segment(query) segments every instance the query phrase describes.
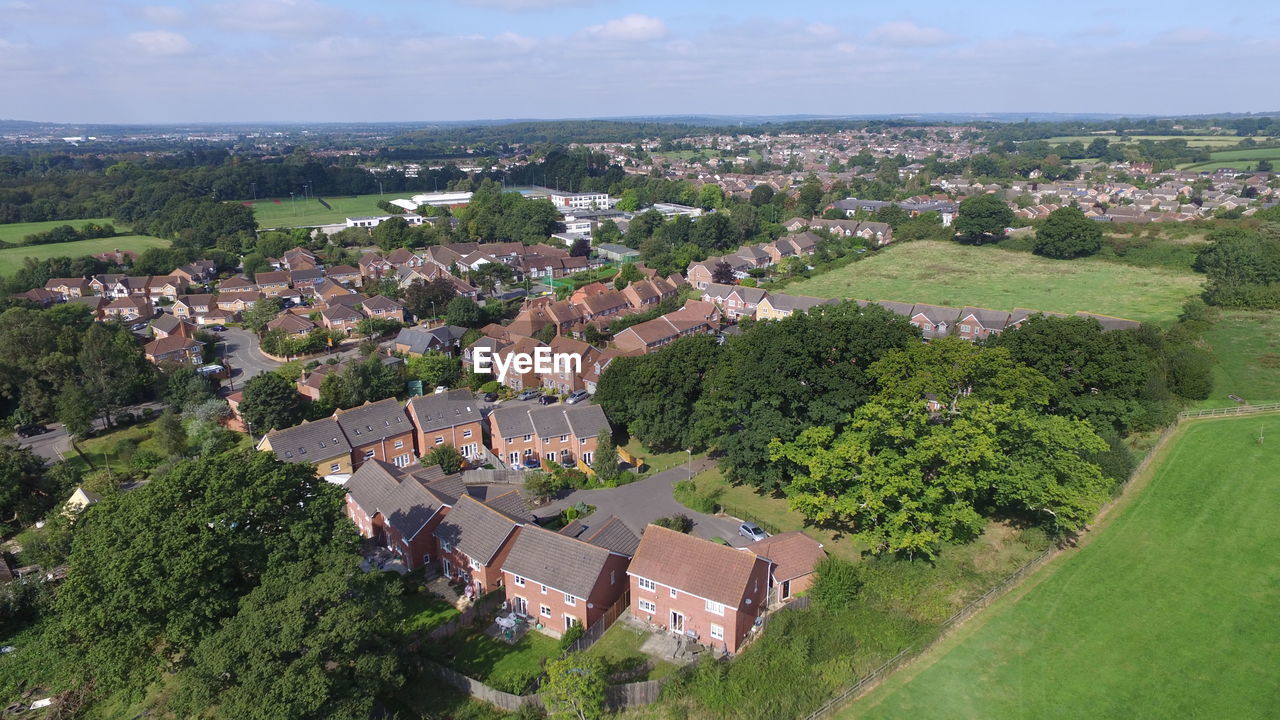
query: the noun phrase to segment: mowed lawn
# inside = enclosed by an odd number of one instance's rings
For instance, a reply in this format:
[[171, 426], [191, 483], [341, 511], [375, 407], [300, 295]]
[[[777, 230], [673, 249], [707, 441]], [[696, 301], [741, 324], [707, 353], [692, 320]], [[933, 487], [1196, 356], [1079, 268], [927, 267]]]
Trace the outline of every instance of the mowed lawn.
[[86, 224], [93, 223], [100, 225], [110, 224], [116, 228], [117, 232], [126, 232], [130, 226], [118, 222], [110, 218], [92, 218], [90, 219], [43, 221], [37, 222], [0, 224], [0, 241], [16, 244], [22, 244], [27, 236], [36, 233], [44, 232], [63, 225], [70, 225], [78, 230]]
[[1280, 703], [1276, 669], [1280, 664], [1280, 569], [1275, 548], [1280, 547], [1280, 483], [1274, 469], [1280, 460], [1280, 436], [1257, 443], [1260, 429], [1280, 429], [1280, 416], [1191, 421], [1170, 440], [1150, 470], [1150, 481], [1086, 546], [1052, 564], [1028, 591], [1007, 596], [913, 667], [909, 666], [838, 716], [842, 718], [1273, 718]]
[[890, 246], [871, 257], [787, 286], [783, 292], [799, 295], [922, 303], [959, 307], [976, 306], [1000, 310], [1022, 308], [1071, 314], [1079, 310], [1165, 325], [1176, 319], [1185, 300], [1200, 290], [1202, 277], [1160, 268], [1141, 268], [1097, 259], [1055, 260], [990, 246], [978, 247], [939, 241], [920, 241]]
[[1196, 406], [1201, 408], [1232, 407], [1238, 404], [1228, 396], [1237, 395], [1252, 404], [1280, 402], [1280, 312], [1250, 311], [1224, 311], [1220, 320], [1205, 333], [1204, 338], [1211, 346], [1215, 354], [1214, 385], [1211, 396]]
[[22, 267], [24, 258], [29, 257], [40, 259], [55, 257], [78, 257], [116, 250], [131, 250], [139, 253], [150, 248], [170, 246], [169, 240], [143, 235], [126, 235], [108, 238], [101, 238], [65, 243], [29, 246], [0, 249], [0, 275], [10, 275]]
[[278, 198], [240, 201], [252, 208], [260, 228], [294, 227], [341, 223], [348, 217], [359, 217], [389, 214], [377, 206], [380, 200], [406, 199], [423, 191], [410, 192], [348, 196], [322, 197], [333, 209], [326, 209], [316, 198], [306, 199]]

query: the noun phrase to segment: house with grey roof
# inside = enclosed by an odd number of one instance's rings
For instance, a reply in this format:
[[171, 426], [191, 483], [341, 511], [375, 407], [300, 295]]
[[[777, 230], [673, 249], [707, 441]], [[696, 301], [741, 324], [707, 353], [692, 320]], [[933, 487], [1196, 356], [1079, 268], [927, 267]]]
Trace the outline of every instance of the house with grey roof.
[[445, 325], [437, 328], [411, 327], [402, 329], [394, 340], [393, 345], [395, 351], [411, 355], [422, 355], [432, 351], [441, 352], [456, 356], [459, 350], [460, 341], [466, 332], [466, 328], [450, 325]]
[[466, 585], [468, 593], [478, 596], [495, 589], [502, 584], [502, 567], [515, 540], [525, 524], [525, 519], [499, 510], [494, 505], [500, 506], [510, 501], [503, 496], [484, 502], [465, 494], [449, 512], [434, 531], [439, 548], [442, 572], [446, 578], [457, 578]]
[[400, 559], [409, 570], [430, 566], [434, 559], [440, 557], [434, 532], [449, 510], [465, 493], [465, 487], [459, 475], [446, 475], [436, 466], [423, 472], [409, 472], [390, 464], [375, 460], [363, 464], [345, 484], [346, 496], [345, 511], [355, 524], [361, 534]]
[[406, 467], [416, 459], [414, 427], [400, 402], [393, 397], [345, 410], [337, 410], [333, 416], [350, 445], [353, 467], [357, 468], [366, 461], [373, 460], [388, 462], [398, 467]]
[[351, 475], [352, 469], [352, 447], [338, 422], [331, 417], [319, 420], [306, 422], [293, 427], [269, 432], [257, 444], [257, 449], [272, 452], [283, 462], [304, 462], [313, 464], [319, 476]]
[[545, 631], [557, 636], [576, 625], [588, 630], [610, 611], [620, 612], [615, 606], [626, 592], [628, 581], [626, 571], [632, 554], [612, 550], [605, 546], [534, 526], [521, 529], [502, 565], [505, 591], [509, 606], [517, 613], [529, 617], [541, 625]]
[[454, 447], [469, 461], [479, 458], [483, 431], [483, 419], [478, 402], [470, 390], [456, 389], [445, 392], [413, 397], [407, 402], [406, 411], [415, 429], [417, 446], [423, 456], [439, 445], [449, 444]]
[[599, 432], [611, 429], [602, 408], [592, 403], [542, 405], [531, 403], [510, 403], [489, 413], [490, 449], [509, 466], [536, 466], [543, 462], [550, 463], [572, 464], [580, 460], [589, 465], [593, 457]]

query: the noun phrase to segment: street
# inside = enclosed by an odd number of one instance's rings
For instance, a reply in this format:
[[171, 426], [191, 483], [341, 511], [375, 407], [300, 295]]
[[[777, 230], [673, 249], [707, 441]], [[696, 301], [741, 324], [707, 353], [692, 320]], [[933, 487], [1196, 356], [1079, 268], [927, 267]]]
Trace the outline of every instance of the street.
[[224, 331], [217, 333], [220, 337], [218, 358], [232, 369], [232, 376], [228, 384], [233, 390], [238, 386], [242, 389], [243, 383], [256, 375], [274, 370], [282, 364], [263, 355], [259, 347], [259, 338], [249, 330], [227, 327]]

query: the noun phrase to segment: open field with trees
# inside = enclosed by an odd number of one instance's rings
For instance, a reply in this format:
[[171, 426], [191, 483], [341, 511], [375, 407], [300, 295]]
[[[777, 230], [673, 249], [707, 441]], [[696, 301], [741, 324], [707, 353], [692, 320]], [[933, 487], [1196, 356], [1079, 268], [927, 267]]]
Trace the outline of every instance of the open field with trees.
[[1018, 307], [1065, 313], [1084, 311], [1164, 324], [1174, 320], [1182, 303], [1199, 290], [1202, 279], [1191, 272], [1179, 272], [1162, 268], [1140, 268], [1096, 259], [1056, 260], [990, 247], [977, 247], [937, 241], [921, 241], [892, 246], [868, 259], [787, 286], [784, 292], [800, 295], [927, 303], [960, 307], [969, 305], [1008, 310]]
[[[140, 253], [146, 249], [169, 247], [170, 241], [146, 235], [123, 235], [113, 237], [44, 245], [0, 249], [0, 275], [10, 275], [23, 266], [24, 259], [29, 257], [40, 259], [59, 257], [77, 257], [118, 250], [131, 250]], [[32, 223], [26, 225], [36, 225], [45, 223]], [[60, 222], [53, 225], [69, 224]]]
[[1271, 676], [1280, 656], [1280, 640], [1258, 629], [1278, 612], [1274, 590], [1280, 571], [1269, 559], [1280, 537], [1274, 510], [1280, 503], [1280, 485], [1271, 482], [1280, 444], [1256, 441], [1264, 425], [1277, 423], [1274, 416], [1193, 421], [1177, 431], [1146, 473], [1150, 482], [1109, 520], [1079, 552], [1067, 554], [1044, 571], [1025, 591], [1007, 596], [986, 613], [983, 624], [967, 627], [918, 664], [892, 678], [841, 716], [849, 718], [945, 717], [955, 718], [1178, 717], [1266, 717], [1280, 700]]
[[1221, 147], [1234, 146], [1240, 142], [1241, 138], [1236, 136], [1214, 135], [1133, 135], [1119, 136], [1112, 134], [1060, 136], [1048, 138], [1044, 141], [1053, 144], [1079, 142], [1087, 144], [1098, 138], [1102, 138], [1114, 143], [1135, 142], [1146, 140], [1157, 142], [1173, 140], [1185, 140], [1189, 146], [1197, 147]]
[[1204, 162], [1180, 165], [1180, 169], [1184, 169], [1200, 171], [1209, 171], [1224, 168], [1231, 168], [1241, 170], [1257, 170], [1259, 161], [1266, 161], [1273, 164], [1280, 159], [1280, 147], [1259, 147], [1242, 149], [1224, 150], [1212, 152], [1210, 156], [1210, 161]]
[[127, 232], [129, 227], [118, 222], [111, 218], [91, 218], [87, 219], [45, 221], [22, 223], [12, 223], [0, 224], [0, 242], [5, 242], [13, 244], [23, 244], [27, 236], [37, 233], [42, 233], [64, 225], [69, 225], [78, 229], [89, 223], [100, 225], [113, 225], [118, 232]]
[[340, 223], [347, 217], [386, 215], [390, 213], [378, 207], [378, 202], [401, 198], [408, 198], [423, 191], [347, 196], [321, 196], [333, 209], [327, 209], [314, 197], [309, 199], [284, 197], [240, 201], [253, 209], [255, 219], [262, 228], [305, 226]]

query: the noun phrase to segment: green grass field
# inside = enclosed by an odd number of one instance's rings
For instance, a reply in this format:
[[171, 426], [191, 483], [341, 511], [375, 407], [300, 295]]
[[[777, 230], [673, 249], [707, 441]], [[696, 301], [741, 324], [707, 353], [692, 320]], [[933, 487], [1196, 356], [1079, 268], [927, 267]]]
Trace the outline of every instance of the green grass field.
[[1080, 549], [1055, 561], [1024, 591], [1008, 595], [917, 663], [903, 670], [837, 717], [846, 718], [1272, 718], [1280, 701], [1274, 670], [1280, 662], [1280, 635], [1273, 630], [1280, 613], [1280, 565], [1273, 560], [1280, 537], [1280, 486], [1273, 469], [1280, 460], [1280, 438], [1259, 445], [1256, 439], [1263, 426], [1278, 427], [1277, 416], [1192, 421], [1171, 438], [1148, 473], [1151, 481]]
[[112, 224], [118, 232], [126, 232], [130, 229], [128, 225], [120, 223], [110, 218], [92, 218], [90, 219], [45, 221], [37, 222], [0, 224], [0, 241], [16, 244], [22, 244], [28, 235], [47, 231], [55, 227], [66, 225], [79, 229], [87, 223], [96, 223], [100, 225]]
[[138, 252], [155, 247], [168, 247], [170, 241], [150, 236], [138, 235], [128, 235], [109, 238], [102, 238], [65, 243], [0, 249], [0, 275], [10, 275], [22, 266], [24, 258], [29, 257], [40, 259], [55, 257], [77, 257], [116, 250], [130, 250]]
[[1230, 168], [1245, 171], [1255, 169], [1258, 161], [1265, 159], [1275, 162], [1280, 159], [1280, 147], [1244, 149], [1215, 151], [1210, 154], [1211, 160], [1207, 162], [1183, 164], [1178, 167], [1184, 169], [1202, 171], [1210, 171], [1225, 168]]
[[870, 258], [786, 286], [783, 291], [790, 294], [936, 304], [959, 307], [970, 305], [1002, 310], [1021, 308], [1066, 313], [1082, 311], [1165, 324], [1176, 318], [1185, 299], [1199, 291], [1202, 279], [1193, 273], [1157, 268], [1142, 268], [1091, 258], [1072, 260], [1054, 260], [993, 247], [977, 247], [948, 242], [926, 241], [893, 245]]
[[1058, 144], [1074, 142], [1080, 142], [1086, 145], [1095, 139], [1102, 138], [1114, 143], [1121, 143], [1136, 142], [1141, 140], [1162, 141], [1178, 139], [1185, 139], [1190, 147], [1216, 147], [1233, 146], [1239, 143], [1242, 138], [1235, 136], [1179, 135], [1141, 135], [1120, 137], [1113, 135], [1086, 135], [1082, 136], [1060, 136], [1049, 138], [1045, 141], [1051, 144]]
[[1280, 312], [1225, 311], [1220, 320], [1205, 333], [1205, 339], [1213, 349], [1216, 361], [1214, 369], [1214, 386], [1211, 397], [1195, 406], [1200, 408], [1231, 407], [1238, 404], [1227, 396], [1234, 394], [1253, 404], [1280, 402]]
[[349, 217], [384, 215], [389, 214], [377, 206], [379, 201], [406, 198], [424, 191], [350, 196], [322, 197], [333, 209], [328, 211], [315, 199], [260, 199], [256, 201], [241, 201], [252, 207], [260, 228], [296, 227], [340, 223]]

